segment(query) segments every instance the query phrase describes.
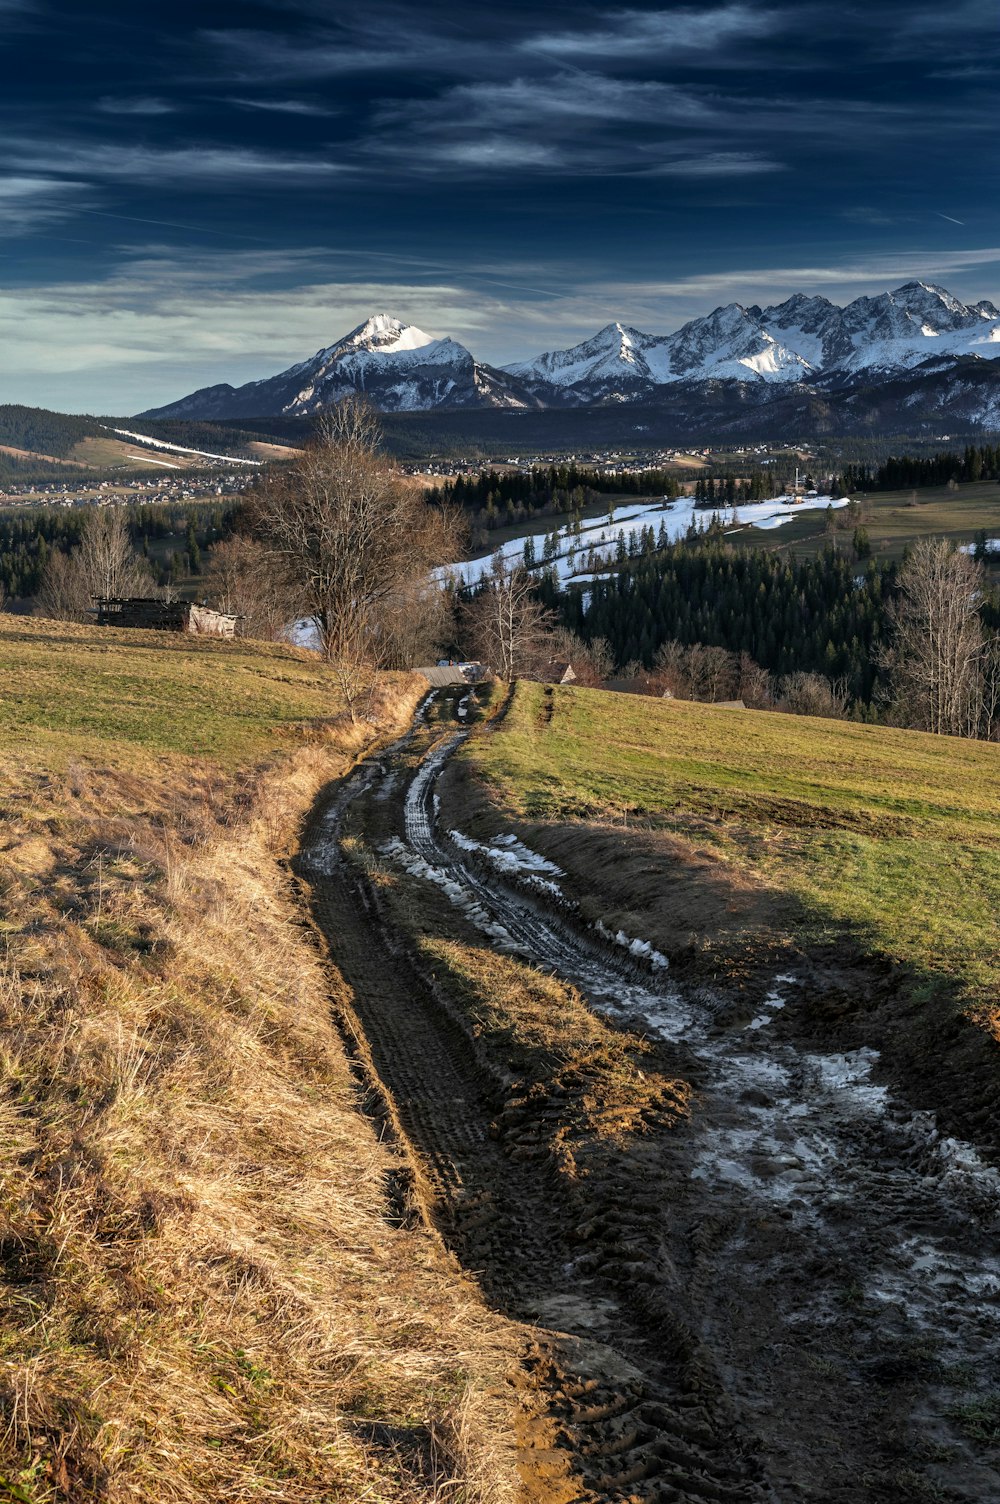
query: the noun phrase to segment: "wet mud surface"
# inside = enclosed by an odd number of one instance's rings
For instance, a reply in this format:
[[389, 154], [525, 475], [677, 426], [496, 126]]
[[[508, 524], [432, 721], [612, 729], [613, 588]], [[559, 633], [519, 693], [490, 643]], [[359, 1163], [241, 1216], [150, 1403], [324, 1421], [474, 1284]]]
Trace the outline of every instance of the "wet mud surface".
[[[881, 1082], [874, 1048], [809, 1031], [810, 977], [778, 974], [749, 1017], [722, 985], [677, 987], [640, 937], [605, 936], [576, 922], [554, 872], [508, 841], [499, 863], [463, 838], [440, 775], [474, 721], [467, 698], [444, 695], [425, 705], [410, 736], [359, 771], [317, 810], [298, 865], [333, 957], [348, 983], [376, 1072], [418, 1163], [430, 1214], [458, 1259], [479, 1278], [487, 1300], [526, 1328], [523, 1368], [518, 1377], [525, 1498], [541, 1502], [710, 1500], [841, 1501], [1000, 1501], [1000, 1177], [978, 1154]], [[626, 1149], [598, 1137], [580, 1138], [568, 1167], [551, 1150], [573, 1112], [574, 1081], [559, 1079], [512, 1099], [501, 1062], [488, 1059], [365, 874], [360, 851], [429, 888], [489, 945], [576, 985], [600, 1016], [655, 1045], [657, 1067], [692, 1084], [690, 1113], [653, 1115]]]

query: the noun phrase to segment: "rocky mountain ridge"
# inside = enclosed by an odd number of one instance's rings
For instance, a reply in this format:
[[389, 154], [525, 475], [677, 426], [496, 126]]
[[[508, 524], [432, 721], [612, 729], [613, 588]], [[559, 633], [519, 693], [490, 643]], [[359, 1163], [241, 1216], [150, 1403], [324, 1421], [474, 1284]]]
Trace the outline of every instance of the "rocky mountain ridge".
[[[934, 410], [947, 415], [949, 377], [961, 391], [963, 418], [983, 427], [997, 421], [991, 362], [1000, 358], [1000, 310], [987, 300], [967, 305], [934, 283], [910, 282], [888, 293], [861, 297], [841, 308], [824, 297], [798, 294], [768, 308], [729, 303], [667, 335], [652, 335], [618, 321], [610, 324], [586, 341], [501, 368], [478, 361], [466, 347], [449, 337], [436, 337], [386, 314], [376, 314], [338, 341], [275, 376], [236, 387], [225, 384], [208, 387], [141, 416], [217, 419], [310, 415], [322, 411], [350, 393], [362, 393], [384, 412], [425, 412], [433, 410], [570, 408], [679, 399], [688, 406], [720, 385], [734, 386], [748, 410], [770, 402], [767, 388], [798, 388], [832, 398], [909, 378], [908, 405], [921, 407], [920, 388], [933, 377]], [[989, 395], [978, 418], [975, 391], [980, 375]]]

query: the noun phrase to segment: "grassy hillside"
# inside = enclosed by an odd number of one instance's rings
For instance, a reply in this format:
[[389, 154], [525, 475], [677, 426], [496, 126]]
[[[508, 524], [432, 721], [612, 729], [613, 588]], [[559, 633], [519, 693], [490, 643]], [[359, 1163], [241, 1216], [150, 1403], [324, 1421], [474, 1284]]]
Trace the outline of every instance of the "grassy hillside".
[[[954, 492], [942, 486], [862, 495], [866, 528], [874, 556], [898, 562], [918, 538], [947, 538], [957, 545], [973, 542], [982, 529], [992, 536], [1000, 536], [1000, 485], [988, 481], [960, 485]], [[776, 552], [790, 552], [802, 557], [815, 557], [830, 545], [823, 511], [804, 514], [774, 531], [754, 528], [730, 535], [729, 541], [740, 547], [759, 548]], [[851, 549], [851, 532], [836, 534], [839, 548]]]
[[[508, 1338], [421, 1225], [404, 1226], [390, 1191], [402, 1178], [390, 1131], [362, 1116], [360, 1090], [332, 1019], [351, 999], [314, 944], [281, 856], [320, 785], [343, 770], [367, 734], [342, 718], [332, 675], [298, 651], [0, 618], [0, 927], [0, 1050], [4, 1144], [0, 1185], [0, 1498], [35, 1504], [59, 1501], [352, 1500], [507, 1499], [509, 1478], [500, 1398]], [[423, 682], [402, 677], [385, 684], [382, 735], [405, 723]]]
[[313, 654], [245, 640], [227, 642], [197, 639], [176, 634], [103, 629], [0, 614], [0, 750], [17, 754], [18, 760], [55, 769], [78, 756], [99, 757], [105, 766], [154, 770], [164, 758], [207, 757], [230, 774], [291, 749], [336, 719], [341, 704], [331, 673]]
[[843, 723], [522, 683], [499, 735], [471, 742], [466, 757], [487, 788], [494, 818], [515, 816], [558, 862], [574, 871], [601, 911], [674, 952], [698, 955], [709, 970], [733, 964], [737, 955], [832, 946], [858, 954], [877, 952], [908, 971], [912, 998], [950, 999], [996, 1028], [996, 974], [1000, 945], [1000, 746]]

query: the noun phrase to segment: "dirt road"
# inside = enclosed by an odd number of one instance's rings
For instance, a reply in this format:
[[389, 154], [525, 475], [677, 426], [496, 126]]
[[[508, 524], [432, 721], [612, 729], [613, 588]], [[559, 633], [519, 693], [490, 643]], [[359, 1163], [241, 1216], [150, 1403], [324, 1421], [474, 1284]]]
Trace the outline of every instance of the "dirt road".
[[[455, 1253], [500, 1310], [526, 1325], [523, 1449], [527, 1495], [536, 1500], [714, 1500], [839, 1501], [1000, 1501], [1000, 1259], [1000, 1178], [968, 1145], [941, 1138], [931, 1116], [914, 1112], [873, 1079], [877, 1056], [863, 1047], [822, 1054], [796, 1035], [795, 1021], [810, 983], [780, 976], [753, 1019], [734, 1017], [724, 990], [685, 993], [671, 985], [640, 937], [620, 937], [617, 946], [579, 925], [557, 879], [515, 846], [480, 852], [453, 827], [440, 774], [466, 734], [499, 734], [473, 725], [468, 698], [446, 693], [425, 705], [411, 736], [357, 773], [315, 817], [300, 860], [319, 921], [346, 981], [376, 1070], [412, 1150], [431, 1215]], [[599, 1014], [625, 1032], [654, 1042], [660, 1067], [693, 1083], [695, 1106], [682, 1123], [654, 1118], [626, 1153], [589, 1141], [574, 1174], [553, 1174], [537, 1151], [571, 1109], [565, 1081], [534, 1091], [504, 1114], [504, 1061], [491, 1056], [418, 955], [412, 924], [381, 900], [371, 864], [385, 864], [496, 949], [574, 984]]]

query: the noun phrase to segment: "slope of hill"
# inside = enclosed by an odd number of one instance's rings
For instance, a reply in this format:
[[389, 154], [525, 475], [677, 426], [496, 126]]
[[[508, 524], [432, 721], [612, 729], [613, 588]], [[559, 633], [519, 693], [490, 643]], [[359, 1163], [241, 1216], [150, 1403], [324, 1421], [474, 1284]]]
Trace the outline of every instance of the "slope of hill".
[[[320, 960], [281, 857], [319, 786], [345, 769], [361, 740], [338, 716], [336, 680], [314, 657], [291, 649], [76, 627], [0, 615], [0, 877], [4, 898], [4, 956], [0, 971], [0, 1037], [5, 1057], [5, 1152], [0, 1282], [4, 1319], [0, 1493], [33, 1504], [88, 1498], [149, 1501], [379, 1499], [405, 1504], [429, 1497], [433, 1475], [452, 1497], [509, 1498], [502, 1378], [509, 1362], [505, 1332], [416, 1217], [405, 1224], [407, 1164], [393, 1144], [391, 1123], [362, 1116], [361, 1062], [350, 1064], [333, 1018], [350, 1015], [344, 981]], [[382, 706], [386, 729], [406, 724], [423, 681], [400, 678], [387, 685]], [[469, 1478], [469, 1445], [493, 1479], [481, 1492]], [[372, 1088], [363, 1099], [377, 1119]]]
[[[13, 482], [51, 481], [77, 484], [89, 478], [217, 468], [221, 465], [253, 467], [266, 458], [276, 457], [274, 445], [260, 445], [260, 437], [231, 427], [219, 428], [200, 423], [144, 424], [142, 433], [116, 419], [67, 414], [15, 405], [0, 405], [0, 478]], [[288, 451], [278, 449], [277, 458]]]
[[[869, 991], [848, 1005], [862, 1028], [867, 1014], [882, 1043], [934, 1094], [949, 1067], [936, 1045], [947, 1038], [957, 1065], [980, 1060], [961, 1092], [936, 1104], [963, 1122], [1000, 1089], [992, 1030], [996, 1029], [995, 967], [1000, 948], [1000, 856], [995, 837], [1000, 811], [1000, 746], [882, 728], [584, 690], [520, 685], [500, 736], [474, 741], [469, 754], [496, 817], [567, 870], [598, 896], [608, 923], [620, 923], [704, 975], [726, 967], [797, 966], [812, 948], [828, 956], [832, 974], [875, 956], [894, 974], [882, 1017]], [[990, 1143], [1000, 1153], [999, 1119], [990, 1129]], [[897, 1038], [890, 1038], [901, 1009], [907, 1021]], [[959, 1038], [956, 1019], [975, 1020]]]

